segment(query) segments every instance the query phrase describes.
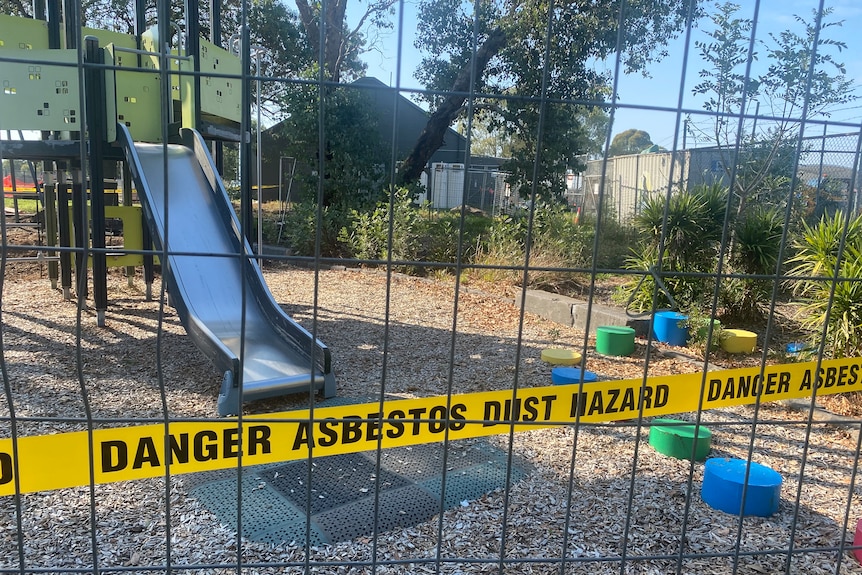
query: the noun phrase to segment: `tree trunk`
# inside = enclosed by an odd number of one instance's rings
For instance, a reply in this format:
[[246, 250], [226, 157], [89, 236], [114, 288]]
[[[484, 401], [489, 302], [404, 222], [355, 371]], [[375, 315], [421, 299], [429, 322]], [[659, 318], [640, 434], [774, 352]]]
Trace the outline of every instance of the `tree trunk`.
[[347, 0], [335, 0], [325, 3], [325, 11], [316, 13], [307, 0], [296, 0], [296, 5], [311, 48], [318, 54], [320, 50], [320, 23], [322, 22], [324, 29], [323, 61], [321, 65], [327, 81], [339, 83], [341, 68], [344, 60], [345, 44], [345, 38], [344, 19], [346, 10]]
[[419, 137], [412, 151], [402, 164], [398, 180], [403, 186], [418, 181], [429, 159], [442, 145], [446, 131], [456, 119], [476, 79], [482, 76], [489, 61], [505, 46], [507, 38], [505, 31], [501, 28], [495, 28], [475, 54], [475, 70], [471, 69], [472, 62], [467, 63], [460, 71], [451, 89], [452, 94], [443, 101], [430, 117], [425, 128]]

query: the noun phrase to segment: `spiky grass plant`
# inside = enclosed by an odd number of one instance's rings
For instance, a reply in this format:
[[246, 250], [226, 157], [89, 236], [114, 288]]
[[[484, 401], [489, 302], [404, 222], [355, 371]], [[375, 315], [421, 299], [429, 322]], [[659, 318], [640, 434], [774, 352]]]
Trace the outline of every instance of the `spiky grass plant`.
[[[702, 185], [687, 191], [672, 193], [669, 198], [659, 195], [647, 198], [634, 222], [641, 235], [641, 243], [626, 262], [626, 268], [634, 270], [649, 270], [657, 265], [662, 244], [661, 270], [665, 273], [664, 282], [677, 305], [682, 308], [699, 307], [710, 284], [703, 278], [692, 274], [713, 271], [724, 225], [728, 189], [715, 185]], [[621, 287], [615, 299], [628, 302], [632, 310], [641, 312], [666, 307], [671, 302], [657, 289], [650, 275], [642, 281], [640, 276], [633, 276], [631, 280]], [[657, 292], [658, 300], [652, 301]]]
[[[731, 259], [733, 270], [743, 274], [754, 275], [766, 275], [775, 273], [784, 227], [784, 221], [782, 213], [776, 209], [765, 207], [754, 207], [737, 223]], [[763, 304], [769, 300], [772, 292], [772, 283], [768, 280], [759, 279], [752, 277], [742, 277], [725, 283], [722, 295], [726, 315], [730, 318], [761, 319]]]
[[[799, 299], [799, 316], [802, 328], [811, 333], [812, 343], [818, 347], [820, 335], [825, 327], [824, 349], [834, 357], [846, 357], [862, 354], [862, 214], [850, 219], [840, 212], [836, 212], [832, 217], [823, 217], [816, 226], [804, 225], [802, 237], [794, 243], [797, 253], [788, 263], [793, 266], [788, 274], [796, 279], [790, 281], [793, 292]], [[839, 254], [842, 237], [844, 240], [844, 252]]]

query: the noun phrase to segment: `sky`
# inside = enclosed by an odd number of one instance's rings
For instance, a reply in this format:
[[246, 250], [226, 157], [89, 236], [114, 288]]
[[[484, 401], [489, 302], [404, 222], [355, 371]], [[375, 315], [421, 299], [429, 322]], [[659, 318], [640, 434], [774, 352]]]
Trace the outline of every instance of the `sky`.
[[[652, 141], [668, 149], [683, 147], [683, 117], [675, 111], [682, 95], [682, 109], [701, 110], [703, 102], [693, 95], [691, 89], [698, 81], [698, 72], [705, 67], [693, 42], [707, 39], [703, 31], [694, 28], [691, 35], [686, 76], [683, 83], [682, 70], [686, 44], [684, 36], [668, 43], [668, 56], [649, 67], [649, 77], [645, 78], [639, 74], [622, 76], [618, 83], [618, 102], [622, 105], [615, 113], [612, 135], [631, 128], [645, 130], [650, 134]], [[828, 37], [846, 44], [847, 50], [833, 53], [836, 60], [845, 64], [848, 78], [855, 83], [854, 93], [860, 101], [833, 109], [830, 121], [862, 125], [862, 34], [862, 0], [826, 0], [825, 6], [834, 8], [831, 21], [843, 21], [843, 25], [827, 28]], [[398, 73], [399, 59], [398, 29], [380, 38], [380, 49], [365, 54], [364, 59], [368, 66], [367, 73], [392, 86], [397, 84], [403, 88], [421, 88], [412, 73], [420, 64], [421, 56], [413, 46], [416, 25], [415, 4], [404, 3], [403, 15], [395, 15], [403, 18], [400, 57], [400, 77]], [[794, 15], [808, 17], [819, 4], [818, 0], [760, 0], [756, 39], [769, 42], [769, 33], [775, 34], [788, 29], [803, 32]], [[737, 15], [753, 19], [756, 2], [752, 0], [735, 0], [743, 7]], [[693, 136], [690, 131], [685, 138], [685, 146], [707, 145], [704, 136]], [[627, 109], [628, 105], [670, 108], [670, 111]], [[765, 63], [762, 57], [753, 68], [753, 74], [764, 69]], [[830, 132], [850, 132], [854, 127], [837, 126]], [[703, 118], [695, 115], [691, 121], [703, 124]], [[700, 26], [707, 29], [712, 23], [701, 20]], [[348, 21], [359, 16], [349, 10]], [[613, 65], [611, 61], [604, 66], [613, 71]], [[713, 9], [715, 3], [708, 3], [706, 8]], [[354, 10], [364, 5], [353, 3]]]

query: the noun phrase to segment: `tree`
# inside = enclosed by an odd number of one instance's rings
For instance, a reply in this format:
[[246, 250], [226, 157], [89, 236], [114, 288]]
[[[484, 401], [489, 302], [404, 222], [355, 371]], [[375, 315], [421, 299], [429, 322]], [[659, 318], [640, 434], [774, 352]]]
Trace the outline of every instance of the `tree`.
[[392, 13], [397, 0], [371, 0], [357, 25], [350, 29], [346, 26], [345, 17], [348, 0], [332, 0], [325, 2], [314, 2], [310, 3], [306, 0], [295, 0], [310, 48], [315, 55], [320, 53], [320, 33], [321, 11], [324, 25], [323, 54], [321, 65], [325, 80], [337, 83], [342, 80], [342, 74], [349, 65], [349, 79], [355, 79], [364, 69], [364, 65], [359, 66], [359, 55], [366, 50], [366, 31], [369, 25], [378, 28], [391, 28], [392, 25], [388, 18]]
[[[259, 46], [263, 48], [260, 60], [260, 70], [251, 69], [251, 72], [267, 77], [286, 78], [301, 78], [315, 63], [317, 55], [310, 47], [303, 27], [299, 20], [298, 14], [277, 0], [259, 0], [248, 5], [249, 42], [253, 46]], [[270, 121], [276, 121], [284, 117], [284, 102], [291, 94], [288, 84], [281, 82], [261, 82], [261, 110], [265, 118]], [[222, 17], [223, 39], [224, 45], [228, 46], [241, 24], [241, 4], [232, 3], [227, 5]], [[252, 65], [256, 65], [257, 59], [252, 55]], [[257, 90], [255, 81], [252, 88]]]
[[[459, 0], [422, 0], [419, 6], [418, 48], [427, 54], [416, 76], [431, 91], [429, 100], [433, 111], [411, 154], [403, 162], [400, 174], [401, 182], [417, 181], [430, 156], [440, 147], [445, 129], [466, 112], [469, 94], [473, 110], [485, 109], [494, 112], [495, 127], [524, 144], [516, 161], [524, 167], [535, 163], [537, 174], [524, 168], [525, 186], [534, 180], [544, 186], [553, 170], [587, 148], [590, 139], [577, 118], [589, 114], [608, 97], [608, 76], [595, 71], [590, 62], [606, 59], [619, 52], [625, 71], [643, 70], [645, 65], [661, 53], [666, 40], [676, 34], [690, 15], [695, 2], [683, 0], [659, 1], [655, 0], [605, 1], [577, 0], [557, 6], [543, 0], [528, 4], [511, 1], [478, 0], [473, 11]], [[625, 6], [622, 34], [618, 34], [621, 6]], [[562, 190], [553, 183], [548, 187]]]
[[650, 135], [643, 130], [629, 129], [617, 134], [613, 139], [607, 153], [608, 157], [639, 153], [653, 144]]
[[582, 115], [579, 116], [579, 122], [583, 131], [586, 140], [585, 144], [587, 147], [581, 152], [592, 157], [600, 157], [605, 146], [610, 119], [609, 115], [604, 108], [596, 106], [584, 106]]
[[[285, 100], [286, 119], [265, 133], [263, 144], [265, 165], [276, 165], [282, 155], [297, 158], [296, 189], [303, 199], [315, 199], [321, 172], [323, 177], [324, 205], [356, 208], [373, 205], [380, 199], [379, 195], [385, 187], [387, 158], [386, 148], [380, 138], [371, 106], [365, 93], [348, 87], [337, 87], [321, 92], [312, 84], [298, 84], [290, 86], [292, 93]], [[320, 101], [323, 97], [323, 121], [325, 129], [324, 158], [320, 158]]]
[[24, 2], [21, 0], [0, 0], [0, 11], [5, 14], [24, 17], [32, 17], [32, 5], [28, 2]]
[[[739, 5], [728, 2], [717, 5], [711, 19], [714, 28], [706, 33], [709, 40], [694, 43], [708, 67], [700, 72], [701, 82], [693, 88], [693, 94], [705, 97], [703, 108], [715, 114], [706, 128], [700, 130], [717, 143], [728, 180], [733, 176], [734, 191], [738, 198], [737, 213], [742, 214], [749, 202], [767, 197], [774, 201], [779, 199], [776, 190], [784, 190], [780, 203], [790, 197], [789, 186], [796, 160], [796, 139], [799, 133], [801, 117], [828, 117], [832, 107], [854, 100], [851, 81], [847, 79], [844, 65], [834, 59], [832, 52], [845, 50], [846, 44], [825, 37], [829, 29], [843, 23], [827, 21], [833, 10], [813, 10], [810, 21], [795, 15], [796, 22], [802, 25], [802, 33], [787, 30], [775, 35], [770, 33], [770, 42], [751, 41], [752, 19], [738, 17]], [[746, 74], [750, 62], [758, 59], [761, 49], [768, 64], [763, 74]], [[753, 106], [766, 110], [769, 120], [749, 116]]]

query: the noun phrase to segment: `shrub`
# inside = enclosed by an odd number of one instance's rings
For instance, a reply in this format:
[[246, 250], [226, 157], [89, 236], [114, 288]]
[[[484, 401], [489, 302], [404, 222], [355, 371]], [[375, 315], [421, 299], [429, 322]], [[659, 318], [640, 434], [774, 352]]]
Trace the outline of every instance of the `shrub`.
[[[458, 250], [459, 234], [464, 234], [461, 238], [461, 262], [466, 264], [474, 261], [481, 248], [481, 243], [494, 221], [486, 216], [466, 213], [462, 221], [460, 211], [457, 212], [433, 212], [421, 218], [416, 232], [419, 239], [418, 252], [419, 261], [434, 263], [449, 263], [453, 264], [458, 261], [459, 254]], [[426, 269], [418, 269], [419, 273], [425, 273]]]
[[[711, 317], [710, 314], [703, 313], [699, 308], [694, 308], [686, 311], [687, 318], [684, 322], [684, 326], [688, 329], [689, 335], [688, 346], [697, 348], [706, 353], [707, 342], [711, 343], [710, 349], [713, 351], [719, 349], [723, 328], [720, 321]], [[711, 340], [709, 339], [710, 333], [710, 324], [712, 324]]]
[[[532, 231], [530, 237], [530, 272], [528, 276], [529, 286], [538, 289], [547, 289], [562, 291], [567, 283], [572, 281], [572, 273], [553, 268], [588, 267], [594, 231], [593, 226], [576, 224], [573, 214], [560, 205], [541, 202], [536, 205], [533, 212]], [[505, 269], [482, 269], [478, 272], [484, 281], [507, 281], [511, 283], [522, 282], [528, 239], [530, 211], [519, 212], [496, 218], [488, 229], [480, 252], [477, 256], [477, 263], [490, 266], [500, 266]]]
[[306, 201], [292, 205], [291, 209], [285, 213], [283, 227], [281, 231], [282, 243], [289, 247], [295, 255], [304, 256], [314, 256], [318, 223], [321, 223], [321, 257], [342, 257], [349, 256], [349, 252], [339, 239], [340, 230], [347, 224], [347, 215], [344, 210], [333, 206], [324, 206], [320, 211], [320, 220], [318, 220], [318, 205], [312, 201]]
[[682, 308], [699, 307], [712, 284], [706, 278], [695, 275], [686, 275], [713, 271], [724, 224], [728, 190], [717, 185], [703, 185], [687, 191], [672, 194], [669, 198], [659, 195], [647, 198], [634, 223], [641, 236], [641, 246], [633, 250], [625, 265], [626, 269], [647, 271], [656, 269], [659, 262], [660, 248], [664, 248], [661, 261], [661, 269], [666, 275], [663, 280], [673, 302], [656, 285], [652, 275], [635, 276], [618, 290], [615, 299], [626, 303], [635, 311], [644, 312], [671, 306], [675, 303]]
[[[632, 247], [636, 245], [638, 240], [638, 230], [632, 225], [618, 222], [614, 219], [609, 218], [602, 222], [598, 229], [599, 239], [595, 256], [595, 265], [597, 269], [613, 270], [622, 268], [632, 251]], [[595, 232], [595, 225], [589, 222], [585, 222], [586, 230], [593, 228], [588, 248], [592, 251], [592, 236]]]
[[[862, 353], [862, 277], [862, 214], [848, 220], [840, 211], [830, 217], [824, 216], [816, 226], [804, 225], [802, 237], [793, 244], [798, 253], [787, 262], [793, 266], [788, 275], [798, 278], [792, 282], [793, 293], [802, 298], [799, 309], [802, 327], [811, 333], [812, 345], [818, 347], [820, 334], [825, 326], [824, 349], [835, 357], [853, 356]], [[838, 259], [842, 236], [844, 240], [844, 249], [840, 263]]]
[[[734, 271], [752, 275], [766, 275], [775, 273], [779, 255], [781, 239], [784, 231], [783, 215], [776, 208], [762, 207], [755, 207], [748, 211], [735, 227], [735, 238], [731, 255], [731, 263]], [[722, 302], [725, 308], [725, 316], [731, 318], [763, 318], [762, 307], [772, 296], [772, 283], [768, 280], [744, 277], [724, 282], [722, 286]]]
[[387, 260], [391, 244], [391, 259], [397, 261], [412, 261], [416, 260], [419, 243], [417, 233], [420, 218], [418, 212], [413, 206], [413, 193], [407, 188], [397, 188], [388, 201], [380, 201], [372, 211], [364, 211], [350, 210], [350, 224], [342, 229], [339, 236], [340, 241], [350, 248], [354, 257], [367, 260]]
[[524, 236], [519, 217], [504, 215], [493, 219], [485, 234], [484, 239], [479, 243], [474, 263], [487, 266], [469, 271], [469, 275], [476, 275], [482, 281], [493, 282], [518, 283], [523, 275], [517, 270], [524, 265]]

